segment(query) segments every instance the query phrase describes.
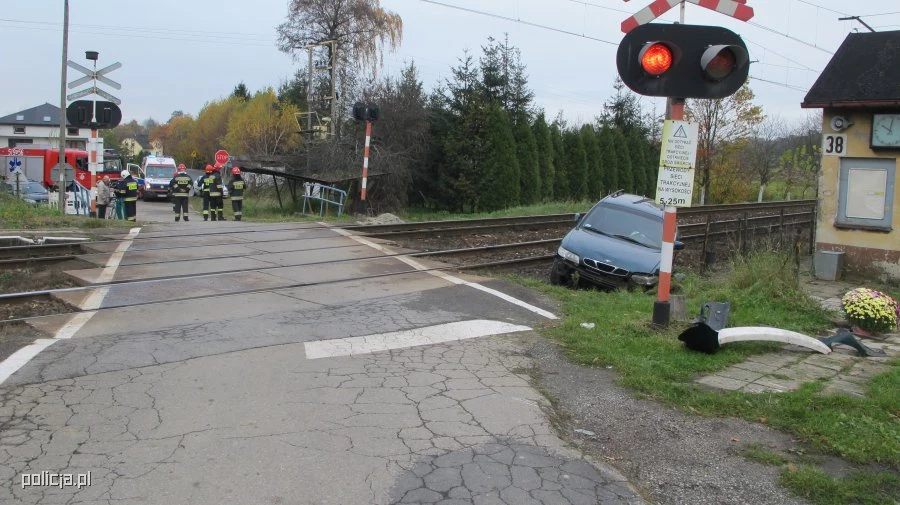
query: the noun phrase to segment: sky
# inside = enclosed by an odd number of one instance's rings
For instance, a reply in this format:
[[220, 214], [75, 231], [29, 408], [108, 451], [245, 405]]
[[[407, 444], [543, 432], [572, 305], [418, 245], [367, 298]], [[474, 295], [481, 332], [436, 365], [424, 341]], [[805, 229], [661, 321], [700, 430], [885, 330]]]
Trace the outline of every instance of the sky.
[[[299, 64], [275, 47], [275, 27], [285, 19], [289, 0], [158, 0], [151, 2], [112, 0], [70, 0], [68, 59], [90, 67], [84, 51], [99, 51], [98, 69], [120, 61], [122, 67], [106, 75], [123, 86], [119, 90], [100, 85], [122, 101], [123, 121], [153, 119], [165, 123], [176, 109], [195, 116], [206, 102], [226, 96], [242, 81], [253, 92], [269, 86], [276, 88], [294, 73]], [[570, 123], [588, 122], [603, 111], [603, 103], [614, 94], [616, 49], [623, 36], [619, 24], [651, 2], [644, 0], [380, 0], [383, 7], [400, 15], [404, 24], [402, 45], [392, 53], [386, 51], [379, 75], [396, 75], [410, 61], [414, 61], [427, 90], [443, 82], [467, 49], [477, 58], [488, 37], [503, 38], [507, 33], [511, 44], [520, 49], [536, 102], [551, 118], [561, 111]], [[859, 16], [877, 31], [900, 30], [900, 7], [895, 0], [746, 0], [756, 15], [746, 23], [690, 3], [685, 8], [685, 23], [723, 26], [740, 34], [748, 46], [751, 60], [751, 87], [766, 115], [794, 123], [808, 113], [798, 105], [843, 40], [852, 31], [868, 31], [859, 21], [838, 21], [838, 17]], [[47, 102], [59, 106], [63, 34], [63, 0], [34, 0], [30, 2], [4, 1], [0, 22], [0, 56], [5, 72], [0, 84], [0, 117]], [[664, 110], [663, 99], [641, 97], [643, 107]], [[678, 20], [678, 7], [654, 21], [670, 23]], [[84, 75], [69, 68], [66, 80], [70, 82]]]

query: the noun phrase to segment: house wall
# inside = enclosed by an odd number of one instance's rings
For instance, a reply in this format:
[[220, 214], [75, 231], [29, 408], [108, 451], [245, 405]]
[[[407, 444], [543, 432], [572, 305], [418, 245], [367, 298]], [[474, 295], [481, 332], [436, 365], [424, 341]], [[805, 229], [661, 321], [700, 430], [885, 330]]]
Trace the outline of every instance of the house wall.
[[[10, 140], [23, 139], [31, 139], [33, 145], [49, 145], [54, 148], [58, 147], [59, 131], [59, 124], [52, 126], [12, 125], [0, 125], [0, 147], [6, 147], [10, 146]], [[67, 148], [72, 148], [85, 149], [90, 131], [87, 129], [79, 129], [79, 135], [75, 136], [67, 134], [66, 141]], [[25, 127], [25, 134], [14, 134], [14, 126]]]
[[[884, 275], [900, 279], [900, 192], [900, 150], [872, 150], [870, 146], [872, 111], [855, 109], [825, 109], [823, 116], [823, 130], [825, 134], [838, 133], [847, 135], [847, 150], [845, 158], [893, 159], [895, 163], [894, 199], [892, 217], [892, 229], [888, 231], [877, 231], [839, 228], [836, 224], [839, 208], [841, 157], [823, 155], [819, 181], [818, 208], [816, 232], [817, 251], [843, 251], [845, 266], [849, 272]], [[831, 119], [837, 115], [845, 117], [854, 124], [840, 133], [831, 128]]]

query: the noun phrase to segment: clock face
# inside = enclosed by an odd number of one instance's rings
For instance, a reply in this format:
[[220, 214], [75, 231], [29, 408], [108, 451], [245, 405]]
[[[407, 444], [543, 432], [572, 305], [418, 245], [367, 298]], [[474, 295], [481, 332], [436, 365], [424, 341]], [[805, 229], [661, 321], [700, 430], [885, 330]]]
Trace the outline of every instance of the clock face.
[[872, 147], [889, 147], [900, 148], [900, 114], [874, 114], [872, 126]]

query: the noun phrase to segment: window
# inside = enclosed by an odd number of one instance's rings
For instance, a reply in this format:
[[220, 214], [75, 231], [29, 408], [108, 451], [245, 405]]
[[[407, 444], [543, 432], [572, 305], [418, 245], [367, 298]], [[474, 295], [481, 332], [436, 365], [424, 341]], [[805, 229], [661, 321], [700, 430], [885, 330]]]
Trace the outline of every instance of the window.
[[14, 134], [25, 134], [26, 132], [26, 127], [22, 126], [14, 126]]
[[841, 158], [839, 204], [836, 226], [840, 228], [856, 228], [888, 231], [892, 230], [893, 201], [895, 183], [896, 161], [891, 159]]
[[9, 147], [16, 147], [20, 145], [28, 145], [33, 144], [33, 139], [9, 139], [8, 142]]
[[66, 134], [75, 136], [79, 135], [79, 129], [76, 127], [69, 127], [67, 130], [68, 133]]

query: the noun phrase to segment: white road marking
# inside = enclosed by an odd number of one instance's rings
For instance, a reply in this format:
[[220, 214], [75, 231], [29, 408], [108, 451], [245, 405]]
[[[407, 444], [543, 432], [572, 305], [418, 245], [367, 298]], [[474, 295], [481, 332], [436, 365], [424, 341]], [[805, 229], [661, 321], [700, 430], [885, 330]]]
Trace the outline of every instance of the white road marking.
[[393, 332], [357, 337], [306, 342], [304, 346], [307, 359], [315, 359], [340, 356], [349, 356], [410, 347], [443, 343], [495, 335], [531, 330], [531, 327], [490, 320], [469, 320]]
[[[0, 385], [42, 351], [59, 340], [72, 338], [96, 313], [109, 291], [110, 286], [102, 286], [92, 291], [90, 295], [82, 302], [81, 307], [85, 312], [75, 313], [56, 333], [52, 339], [38, 339], [33, 343], [18, 350], [0, 363]], [[112, 280], [116, 270], [121, 262], [125, 252], [130, 246], [141, 228], [132, 228], [126, 237], [118, 246], [107, 262], [98, 278], [98, 282], [108, 282]]]
[[[439, 270], [430, 270], [425, 266], [411, 258], [407, 256], [402, 255], [394, 257], [417, 270], [424, 271], [454, 284], [465, 285], [492, 295], [549, 319], [559, 319], [552, 313], [494, 289], [483, 286], [477, 283], [467, 281]], [[352, 239], [357, 242], [375, 249], [380, 252], [391, 255], [396, 255], [391, 249], [339, 228], [334, 228], [334, 230], [341, 235]], [[321, 225], [328, 226], [324, 221]]]

